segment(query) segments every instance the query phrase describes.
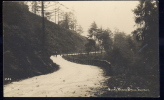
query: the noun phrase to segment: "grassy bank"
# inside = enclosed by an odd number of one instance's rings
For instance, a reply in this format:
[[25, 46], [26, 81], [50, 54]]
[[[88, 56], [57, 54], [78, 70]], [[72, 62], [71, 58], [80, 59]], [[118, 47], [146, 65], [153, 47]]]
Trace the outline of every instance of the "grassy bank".
[[67, 60], [72, 62], [81, 64], [92, 65], [96, 66], [100, 68], [104, 71], [104, 75], [109, 76], [113, 75], [112, 67], [110, 63], [111, 62], [109, 62], [105, 60], [92, 59], [86, 58], [88, 59], [84, 59], [76, 58], [77, 55], [71, 55], [67, 56], [63, 56], [63, 58]]
[[[108, 87], [107, 87], [100, 91], [104, 91], [106, 92], [98, 96], [107, 97], [149, 97], [158, 96], [159, 92], [158, 91], [158, 77], [159, 79], [158, 75], [150, 74], [150, 72], [145, 71], [142, 64], [138, 62], [138, 66], [140, 67], [136, 67], [136, 65], [129, 65], [128, 63], [123, 66], [122, 65], [121, 63], [116, 61], [114, 62], [110, 62], [109, 59], [110, 56], [105, 55], [105, 52], [104, 54], [100, 54], [101, 53], [97, 54], [90, 54], [89, 56], [84, 54], [85, 55], [76, 55], [70, 56], [78, 59], [84, 59], [88, 60], [88, 58], [91, 60], [98, 59], [99, 57], [99, 60], [108, 60], [111, 64], [112, 68], [111, 66], [113, 72], [112, 76], [110, 75], [110, 71], [106, 71], [107, 75], [106, 73], [105, 76], [110, 76], [112, 77], [107, 81], [105, 82]], [[120, 89], [125, 89], [123, 90], [118, 90]], [[111, 90], [114, 89], [116, 90]], [[146, 73], [143, 73], [144, 72]]]

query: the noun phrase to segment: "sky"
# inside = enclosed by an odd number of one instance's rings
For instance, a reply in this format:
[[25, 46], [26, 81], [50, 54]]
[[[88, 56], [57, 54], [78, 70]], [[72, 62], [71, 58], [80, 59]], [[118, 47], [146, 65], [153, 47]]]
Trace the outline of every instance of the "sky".
[[132, 10], [136, 8], [136, 6], [140, 3], [137, 1], [60, 1], [58, 2], [69, 8], [74, 9], [78, 24], [81, 25], [84, 31], [84, 32], [82, 35], [86, 36], [88, 34], [88, 30], [92, 23], [95, 21], [98, 27], [102, 27], [104, 29], [108, 28], [112, 30], [113, 32], [115, 29], [119, 29], [119, 31], [122, 31], [126, 33], [126, 34], [130, 34], [135, 28], [134, 26], [135, 24], [134, 19], [134, 15], [132, 11]]

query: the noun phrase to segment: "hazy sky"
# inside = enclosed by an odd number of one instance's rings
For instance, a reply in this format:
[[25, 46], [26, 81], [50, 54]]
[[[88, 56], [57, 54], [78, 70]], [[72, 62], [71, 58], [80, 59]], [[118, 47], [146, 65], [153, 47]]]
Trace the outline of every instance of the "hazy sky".
[[115, 28], [120, 29], [118, 30], [123, 31], [128, 34], [129, 34], [136, 28], [132, 27], [135, 25], [134, 19], [134, 15], [132, 11], [137, 6], [138, 2], [139, 1], [58, 1], [63, 4], [69, 8], [73, 8], [76, 12], [75, 15], [76, 13], [77, 20], [79, 24], [83, 27], [84, 31], [83, 35], [89, 34], [88, 33], [88, 29], [93, 21], [94, 21], [97, 23], [98, 27], [102, 26], [102, 28], [106, 28], [109, 27], [113, 32]]

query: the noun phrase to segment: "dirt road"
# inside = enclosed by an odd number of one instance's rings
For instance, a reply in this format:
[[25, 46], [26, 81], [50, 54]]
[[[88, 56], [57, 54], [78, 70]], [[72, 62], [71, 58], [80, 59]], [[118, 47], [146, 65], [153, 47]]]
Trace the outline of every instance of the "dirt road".
[[17, 82], [13, 82], [10, 84], [4, 86], [4, 97], [88, 97], [92, 96], [95, 97], [104, 92], [100, 90], [105, 87], [104, 82], [107, 78], [106, 79], [103, 75], [103, 70], [95, 66], [85, 65], [78, 64], [70, 62], [64, 59], [60, 56], [56, 57], [55, 56], [51, 56], [51, 58], [56, 64], [60, 65], [60, 69], [57, 71], [50, 74], [43, 75], [34, 77]]

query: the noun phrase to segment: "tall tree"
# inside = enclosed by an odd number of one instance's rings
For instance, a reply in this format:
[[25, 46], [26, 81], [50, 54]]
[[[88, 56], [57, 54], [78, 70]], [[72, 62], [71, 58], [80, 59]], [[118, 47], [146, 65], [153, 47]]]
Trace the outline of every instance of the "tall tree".
[[42, 18], [42, 30], [43, 38], [42, 43], [44, 49], [45, 41], [45, 29], [44, 16], [44, 1], [41, 1], [42, 7], [42, 12], [41, 10]]
[[88, 37], [89, 35], [89, 37], [94, 39], [95, 40], [96, 40], [97, 30], [98, 28], [96, 23], [94, 21], [91, 25], [91, 26], [88, 31], [89, 33]]
[[98, 29], [97, 39], [98, 39], [101, 51], [101, 53], [103, 48], [108, 54], [111, 49], [112, 51], [112, 43], [113, 43], [111, 38], [112, 34], [112, 32], [108, 29], [104, 30], [102, 28]]
[[[91, 25], [91, 26], [88, 31], [89, 32], [89, 36], [88, 34], [89, 38], [90, 38], [94, 40], [96, 43], [97, 41], [97, 37], [96, 39], [98, 29], [97, 25], [94, 21]], [[96, 52], [97, 48], [96, 50], [96, 44], [94, 48], [95, 48], [95, 55], [96, 57]]]
[[138, 52], [142, 58], [140, 62], [142, 67], [143, 65], [144, 67], [145, 72], [147, 72], [151, 75], [152, 75], [158, 79], [158, 68], [159, 64], [158, 59], [159, 59], [158, 54], [158, 1], [156, 0], [142, 0], [138, 2], [140, 3], [139, 4], [136, 9], [133, 10], [133, 11], [135, 15], [135, 22], [138, 27], [137, 29], [133, 31], [133, 33], [136, 37], [136, 39], [142, 43]]
[[37, 1], [33, 1], [31, 2], [32, 6], [32, 11], [36, 14], [38, 10], [40, 7], [38, 6], [39, 2]]
[[69, 29], [70, 25], [69, 27], [70, 18], [68, 13], [65, 13], [64, 18], [65, 19], [61, 21], [60, 20], [58, 24], [62, 27], [66, 29]]
[[135, 22], [138, 27], [137, 29], [133, 31], [133, 34], [137, 36], [136, 37], [137, 40], [142, 42], [142, 47], [143, 47], [142, 51], [145, 57], [147, 57], [146, 59], [152, 58], [152, 56], [154, 60], [157, 59], [158, 51], [158, 1], [156, 0], [140, 0], [139, 3], [139, 4], [136, 9], [133, 10], [133, 11], [135, 15]]

